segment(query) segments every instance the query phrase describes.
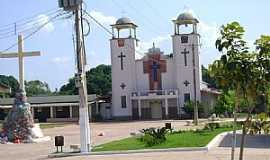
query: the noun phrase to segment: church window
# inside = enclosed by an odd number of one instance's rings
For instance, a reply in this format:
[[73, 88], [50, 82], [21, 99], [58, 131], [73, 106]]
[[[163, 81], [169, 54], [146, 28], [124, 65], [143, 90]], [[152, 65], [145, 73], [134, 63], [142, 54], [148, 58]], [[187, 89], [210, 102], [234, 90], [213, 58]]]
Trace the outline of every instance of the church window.
[[184, 103], [186, 103], [190, 101], [190, 93], [185, 93], [184, 96]]
[[122, 108], [126, 108], [127, 107], [126, 104], [126, 96], [121, 96], [121, 104]]
[[181, 43], [188, 43], [188, 36], [181, 36]]

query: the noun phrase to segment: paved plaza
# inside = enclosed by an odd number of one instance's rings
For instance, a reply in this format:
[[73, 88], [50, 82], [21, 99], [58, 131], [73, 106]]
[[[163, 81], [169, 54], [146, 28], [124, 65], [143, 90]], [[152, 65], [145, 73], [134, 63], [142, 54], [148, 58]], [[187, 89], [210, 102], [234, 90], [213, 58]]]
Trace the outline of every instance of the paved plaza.
[[[80, 160], [80, 159], [103, 160], [142, 160], [140, 159], [149, 160], [153, 159], [158, 160], [182, 160], [199, 160], [203, 159], [216, 160], [225, 160], [229, 159], [230, 155], [230, 148], [225, 148], [217, 147], [219, 148], [214, 148], [207, 152], [205, 151], [196, 151], [166, 152], [144, 153], [123, 154], [107, 155], [96, 155], [77, 157], [71, 157], [59, 158], [60, 160], [65, 159], [69, 160], [74, 159]], [[139, 129], [150, 127], [162, 127], [166, 121], [142, 121], [138, 122], [113, 122], [91, 123], [92, 135], [92, 144], [96, 145], [104, 143], [111, 141], [121, 139], [130, 136], [130, 132], [138, 132]], [[0, 159], [7, 160], [25, 160], [48, 159], [48, 154], [55, 151], [53, 138], [52, 141], [34, 144], [16, 144], [0, 145]], [[57, 135], [61, 135], [65, 136], [65, 144], [64, 151], [70, 150], [69, 149], [70, 144], [79, 144], [79, 126], [76, 124], [69, 124], [62, 127], [52, 128], [43, 130], [45, 135], [53, 137]], [[256, 160], [270, 160], [270, 148], [267, 149], [261, 148], [258, 149], [252, 148], [245, 150], [245, 155], [247, 160], [252, 160], [256, 158]], [[179, 129], [189, 129], [193, 127], [189, 126], [186, 126], [186, 121], [168, 121], [171, 122], [173, 127]], [[105, 134], [102, 137], [97, 135], [101, 133]]]

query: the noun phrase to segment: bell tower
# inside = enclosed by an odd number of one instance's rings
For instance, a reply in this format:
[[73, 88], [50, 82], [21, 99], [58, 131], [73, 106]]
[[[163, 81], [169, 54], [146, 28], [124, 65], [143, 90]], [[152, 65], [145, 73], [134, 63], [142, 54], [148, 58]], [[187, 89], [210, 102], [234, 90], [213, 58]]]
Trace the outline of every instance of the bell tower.
[[127, 119], [131, 118], [132, 114], [131, 97], [131, 92], [135, 90], [136, 85], [135, 81], [136, 77], [135, 68], [135, 51], [137, 43], [136, 32], [137, 26], [128, 18], [124, 17], [117, 20], [115, 24], [111, 25], [112, 27], [112, 39], [110, 39], [111, 56], [112, 72], [112, 114], [115, 119]]
[[[173, 20], [174, 26], [174, 34], [172, 35], [173, 53], [174, 61], [175, 65], [176, 79], [176, 85], [179, 91], [179, 97], [180, 107], [184, 107], [185, 102], [191, 101], [200, 101], [201, 97], [200, 90], [200, 73], [199, 50], [199, 40], [200, 36], [197, 32], [197, 24], [200, 22], [195, 18], [194, 18], [192, 14], [188, 13], [181, 13], [176, 20]], [[178, 111], [180, 112], [183, 110], [181, 109]]]

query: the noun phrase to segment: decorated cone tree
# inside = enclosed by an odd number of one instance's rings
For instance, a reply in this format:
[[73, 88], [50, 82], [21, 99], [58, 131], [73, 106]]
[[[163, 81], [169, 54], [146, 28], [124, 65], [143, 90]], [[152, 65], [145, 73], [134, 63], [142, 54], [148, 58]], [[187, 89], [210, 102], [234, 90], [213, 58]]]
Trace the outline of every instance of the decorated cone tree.
[[23, 142], [31, 142], [32, 139], [36, 137], [32, 130], [34, 126], [34, 122], [30, 109], [30, 104], [26, 102], [26, 97], [25, 92], [21, 91], [19, 91], [16, 95], [13, 106], [6, 118], [3, 125], [3, 130], [1, 135], [6, 136], [10, 142], [18, 143]]

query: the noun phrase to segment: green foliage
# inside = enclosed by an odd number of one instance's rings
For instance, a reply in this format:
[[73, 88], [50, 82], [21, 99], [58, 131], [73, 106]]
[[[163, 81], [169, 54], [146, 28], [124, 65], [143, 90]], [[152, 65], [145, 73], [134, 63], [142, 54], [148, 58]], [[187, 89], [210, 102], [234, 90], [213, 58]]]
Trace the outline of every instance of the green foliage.
[[202, 80], [210, 85], [210, 87], [217, 88], [217, 84], [215, 78], [210, 76], [209, 70], [202, 65], [201, 69], [202, 71]]
[[268, 120], [268, 115], [264, 113], [259, 113], [261, 114], [256, 115], [254, 121], [251, 122], [251, 125], [249, 131], [250, 134], [262, 134], [262, 130], [265, 134], [268, 134], [270, 131], [270, 124]]
[[109, 94], [107, 93], [111, 91], [111, 66], [107, 65], [100, 65], [95, 68], [93, 68], [85, 74], [87, 74], [87, 85], [88, 93], [102, 95], [104, 95]]
[[[93, 68], [86, 72], [87, 86], [88, 95], [89, 94], [93, 94], [104, 95], [109, 94], [107, 93], [111, 91], [111, 66], [109, 65], [100, 65], [95, 68]], [[70, 78], [68, 83], [60, 88], [60, 94], [67, 94], [71, 95], [78, 94], [78, 91], [75, 85], [75, 78], [73, 77], [71, 78]]]
[[216, 103], [214, 107], [214, 113], [218, 114], [219, 115], [224, 114], [222, 115], [227, 114], [231, 115], [233, 111], [233, 108], [235, 104], [235, 93], [233, 91], [229, 91], [225, 93], [224, 92], [219, 96]]
[[164, 127], [160, 128], [151, 128], [143, 129], [139, 132], [143, 133], [143, 134], [140, 138], [141, 141], [145, 143], [146, 146], [152, 146], [162, 143], [166, 141], [166, 137], [167, 129]]
[[[190, 101], [185, 103], [185, 107], [183, 108], [186, 113], [191, 115], [195, 114], [194, 113], [195, 102], [194, 101]], [[204, 111], [204, 107], [202, 103], [198, 102], [197, 101], [198, 113], [202, 114]]]
[[49, 90], [49, 86], [46, 82], [42, 82], [38, 80], [32, 80], [34, 81], [25, 82], [25, 87], [27, 95], [28, 96], [35, 96], [46, 95], [50, 95], [51, 93], [50, 88]]
[[5, 85], [11, 88], [11, 93], [6, 95], [8, 96], [6, 97], [14, 97], [16, 92], [19, 88], [19, 84], [17, 80], [12, 76], [10, 76], [0, 75], [0, 83]]
[[220, 128], [220, 124], [218, 123], [207, 123], [204, 128], [204, 130], [209, 130], [213, 131], [215, 129]]

